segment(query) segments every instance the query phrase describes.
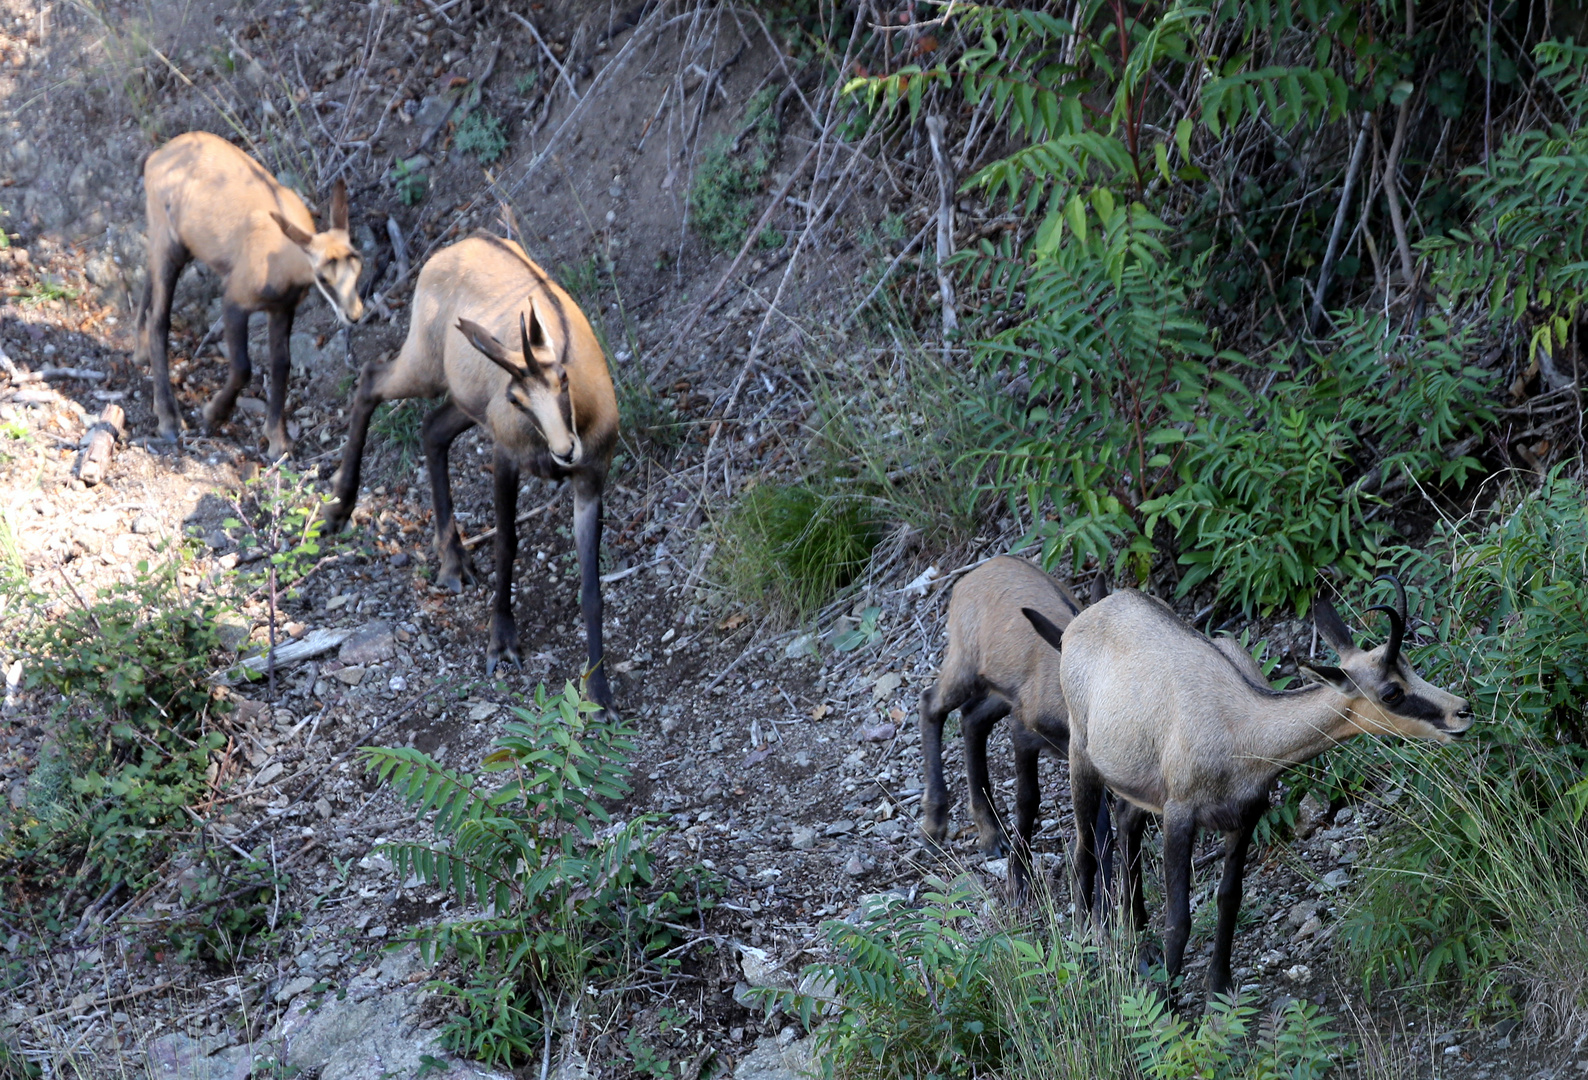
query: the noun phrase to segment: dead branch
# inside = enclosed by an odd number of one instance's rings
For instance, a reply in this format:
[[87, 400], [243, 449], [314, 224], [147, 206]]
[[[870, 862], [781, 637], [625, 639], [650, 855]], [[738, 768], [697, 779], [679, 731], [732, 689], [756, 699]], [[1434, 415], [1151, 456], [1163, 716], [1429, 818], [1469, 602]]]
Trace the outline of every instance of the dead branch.
[[[514, 523], [515, 528], [553, 508], [560, 499], [562, 491], [558, 491], [550, 500], [539, 506], [518, 515]], [[497, 535], [498, 527], [493, 527], [462, 541], [462, 546], [466, 549], [470, 549]]]
[[120, 405], [111, 402], [105, 406], [98, 420], [85, 433], [80, 444], [82, 449], [77, 468], [77, 474], [84, 484], [90, 486], [96, 485], [102, 478], [111, 460], [117, 439], [124, 435], [124, 411]]
[[1353, 150], [1344, 180], [1341, 194], [1332, 226], [1330, 237], [1321, 269], [1308, 322], [1308, 332], [1313, 334], [1322, 315], [1325, 299], [1340, 248], [1340, 241], [1344, 222], [1360, 170], [1369, 134], [1369, 117], [1365, 116]]
[[509, 11], [508, 15], [517, 21], [527, 29], [545, 56], [550, 62], [558, 74], [576, 103], [581, 99], [577, 91], [572, 80], [563, 64], [559, 61], [542, 37], [532, 22], [517, 12]]
[[948, 359], [949, 337], [958, 327], [954, 289], [946, 264], [953, 253], [953, 222], [955, 182], [953, 171], [944, 148], [945, 136], [945, 125], [941, 115], [933, 114], [926, 117], [925, 123], [937, 172], [940, 191], [940, 199], [937, 223], [937, 276], [941, 301], [944, 338], [944, 360]]

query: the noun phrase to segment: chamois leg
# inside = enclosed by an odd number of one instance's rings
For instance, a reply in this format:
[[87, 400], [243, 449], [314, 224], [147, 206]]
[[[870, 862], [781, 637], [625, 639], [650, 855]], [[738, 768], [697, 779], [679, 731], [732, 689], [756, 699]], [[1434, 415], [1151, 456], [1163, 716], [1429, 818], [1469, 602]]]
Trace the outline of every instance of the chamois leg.
[[964, 740], [964, 754], [969, 789], [971, 813], [978, 830], [978, 851], [994, 858], [1007, 854], [1010, 848], [1002, 815], [996, 806], [991, 789], [986, 752], [987, 741], [993, 726], [1010, 712], [1010, 704], [999, 696], [988, 694], [971, 706], [961, 706], [961, 724]]
[[522, 670], [522, 663], [512, 602], [512, 589], [517, 546], [516, 510], [519, 491], [519, 471], [517, 458], [498, 444], [495, 448], [493, 461], [496, 531], [494, 549], [497, 582], [490, 641], [486, 661], [486, 674], [491, 676], [499, 662], [505, 661]]
[[1076, 837], [1074, 857], [1072, 861], [1075, 877], [1075, 897], [1079, 911], [1088, 916], [1099, 915], [1101, 906], [1097, 892], [1098, 853], [1096, 847], [1097, 832], [1095, 824], [1106, 795], [1101, 775], [1072, 744], [1070, 757], [1071, 787], [1074, 825]]
[[373, 413], [382, 402], [412, 397], [434, 396], [441, 390], [424, 380], [413, 377], [412, 373], [424, 369], [421, 361], [411, 358], [406, 345], [403, 353], [393, 360], [382, 362], [371, 360], [363, 365], [351, 406], [347, 436], [338, 470], [330, 483], [335, 501], [325, 505], [321, 512], [328, 532], [335, 533], [345, 526], [355, 506], [361, 479], [362, 458]]
[[205, 407], [203, 413], [207, 433], [213, 433], [231, 417], [237, 397], [250, 381], [252, 372], [248, 351], [248, 328], [249, 312], [228, 301], [223, 307], [224, 335], [230, 366], [229, 379]]
[[611, 693], [604, 663], [602, 632], [602, 598], [600, 586], [599, 555], [602, 530], [602, 478], [577, 473], [574, 478], [574, 527], [576, 547], [581, 576], [580, 604], [587, 637], [587, 692], [591, 700], [610, 711], [612, 704]]
[[1016, 777], [1015, 832], [1010, 862], [1010, 878], [1015, 896], [1022, 901], [1029, 895], [1031, 866], [1031, 846], [1040, 806], [1039, 773], [1039, 758], [1044, 741], [1017, 722], [1011, 732], [1015, 746], [1014, 755]]
[[1217, 891], [1218, 920], [1213, 954], [1208, 976], [1210, 995], [1226, 994], [1232, 991], [1231, 956], [1236, 922], [1242, 901], [1244, 866], [1254, 828], [1268, 806], [1264, 798], [1246, 809], [1238, 829], [1225, 836], [1223, 874]]
[[270, 310], [268, 317], [268, 349], [270, 364], [270, 384], [268, 393], [265, 432], [268, 442], [268, 455], [271, 461], [278, 461], [291, 452], [292, 444], [288, 436], [284, 419], [287, 385], [291, 367], [290, 338], [295, 315], [295, 305]]
[[922, 806], [921, 830], [934, 849], [941, 849], [948, 835], [948, 800], [942, 762], [942, 733], [947, 716], [954, 709], [967, 704], [975, 688], [972, 682], [955, 678], [951, 661], [945, 660], [939, 679], [935, 684], [922, 692], [919, 701], [919, 718], [925, 774], [925, 790]]
[[1190, 897], [1192, 852], [1196, 830], [1194, 809], [1182, 803], [1170, 803], [1164, 807], [1163, 822], [1166, 901], [1165, 965], [1171, 981], [1180, 975], [1183, 965], [1184, 953], [1191, 929]]
[[[427, 468], [431, 482], [436, 535], [435, 542], [439, 563], [435, 584], [461, 594], [465, 577], [473, 582], [474, 574], [457, 532], [448, 468], [448, 455], [450, 446], [456, 437], [473, 425], [474, 421], [455, 404], [449, 401], [432, 412], [423, 423], [421, 433]], [[510, 519], [506, 524], [511, 530], [513, 523]]]
[[[1130, 928], [1134, 935], [1141, 935], [1146, 929], [1147, 921], [1142, 872], [1142, 838], [1149, 819], [1149, 813], [1121, 798], [1118, 819], [1123, 858], [1124, 888]], [[1137, 969], [1142, 978], [1147, 978], [1152, 961], [1157, 959], [1152, 949], [1143, 941], [1137, 941]]]
[[191, 257], [184, 247], [174, 241], [160, 242], [152, 236], [149, 243], [149, 263], [148, 276], [138, 318], [135, 359], [147, 358], [149, 366], [159, 436], [166, 441], [176, 441], [183, 427], [169, 377], [168, 342], [175, 284]]

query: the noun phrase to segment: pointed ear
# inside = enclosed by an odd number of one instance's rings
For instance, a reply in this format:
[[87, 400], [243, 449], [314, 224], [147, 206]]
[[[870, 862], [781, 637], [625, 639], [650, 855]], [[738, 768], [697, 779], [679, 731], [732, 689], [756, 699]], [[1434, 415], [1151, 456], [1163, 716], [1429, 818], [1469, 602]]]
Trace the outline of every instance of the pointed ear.
[[1314, 617], [1315, 625], [1323, 638], [1342, 658], [1358, 650], [1350, 632], [1330, 602], [1322, 597], [1317, 597], [1314, 606]]
[[549, 381], [544, 370], [534, 357], [532, 348], [547, 346], [546, 338], [532, 300], [528, 321], [521, 311], [520, 320], [522, 348], [525, 365], [523, 376], [549, 386]]
[[339, 177], [334, 186], [331, 198], [329, 218], [331, 228], [340, 229], [346, 231], [349, 225], [349, 212], [347, 191], [345, 181]]
[[1021, 613], [1030, 623], [1038, 635], [1056, 651], [1061, 651], [1063, 631], [1041, 613], [1031, 608], [1022, 608]]
[[312, 241], [312, 236], [285, 219], [281, 214], [275, 211], [271, 211], [270, 216], [290, 241], [302, 248], [308, 249]]
[[1109, 594], [1109, 588], [1105, 572], [1100, 568], [1094, 576], [1090, 594], [1089, 604], [1096, 604]]
[[523, 373], [519, 365], [509, 358], [500, 342], [488, 331], [478, 324], [466, 319], [460, 319], [457, 324], [457, 328], [475, 349], [513, 376], [521, 377]]
[[1328, 665], [1300, 662], [1298, 666], [1301, 673], [1318, 683], [1348, 696], [1353, 696], [1359, 692], [1344, 670], [1338, 667]]

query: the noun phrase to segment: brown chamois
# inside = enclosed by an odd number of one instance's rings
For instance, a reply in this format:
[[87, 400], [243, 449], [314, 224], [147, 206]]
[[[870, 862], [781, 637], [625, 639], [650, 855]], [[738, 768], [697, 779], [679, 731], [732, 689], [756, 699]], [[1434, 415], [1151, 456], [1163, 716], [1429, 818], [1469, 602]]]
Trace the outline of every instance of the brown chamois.
[[477, 423], [488, 429], [494, 442], [496, 594], [486, 673], [503, 660], [522, 666], [511, 598], [517, 544], [516, 513], [521, 468], [547, 480], [571, 479], [574, 496], [574, 533], [581, 574], [580, 601], [587, 634], [589, 694], [597, 703], [610, 708], [610, 689], [602, 661], [602, 609], [598, 563], [602, 525], [601, 498], [618, 432], [616, 397], [604, 354], [587, 320], [574, 301], [513, 242], [479, 231], [433, 256], [422, 269], [414, 292], [408, 336], [395, 360], [365, 364], [353, 402], [347, 442], [324, 517], [333, 531], [347, 523], [357, 497], [364, 444], [373, 410], [381, 402], [404, 398], [450, 396], [423, 421], [422, 439], [432, 490], [439, 567], [435, 582], [458, 593], [473, 572], [456, 529], [448, 470], [448, 449], [456, 437]]
[[1163, 815], [1167, 909], [1164, 963], [1171, 978], [1180, 975], [1189, 932], [1192, 849], [1197, 828], [1216, 828], [1225, 834], [1223, 877], [1217, 890], [1218, 922], [1208, 981], [1210, 994], [1228, 993], [1232, 987], [1230, 956], [1241, 898], [1244, 863], [1254, 826], [1269, 805], [1269, 788], [1281, 772], [1359, 734], [1389, 735], [1449, 742], [1472, 726], [1469, 702], [1420, 679], [1401, 654], [1406, 618], [1405, 591], [1393, 576], [1385, 575], [1395, 588], [1396, 603], [1372, 607], [1390, 620], [1389, 639], [1371, 652], [1359, 649], [1333, 607], [1320, 597], [1315, 606], [1315, 626], [1340, 657], [1340, 666], [1301, 665], [1313, 684], [1279, 692], [1177, 618], [1167, 604], [1134, 591], [1117, 592], [1060, 627], [1036, 608], [1023, 611], [1039, 634], [1061, 653], [1060, 674], [1071, 723], [1070, 762], [1076, 833], [1077, 894], [1089, 906], [1097, 859], [1091, 838], [1080, 823], [1091, 821], [1106, 787], [1128, 804], [1118, 815], [1132, 925], [1139, 931], [1147, 921], [1141, 883], [1140, 844], [1148, 813]]
[[[1067, 587], [1026, 560], [999, 555], [968, 573], [953, 589], [948, 612], [948, 642], [936, 682], [921, 693], [919, 707], [925, 775], [921, 829], [930, 841], [941, 847], [948, 833], [948, 799], [942, 764], [942, 731], [949, 712], [960, 709], [971, 811], [978, 830], [978, 850], [990, 856], [1010, 853], [1011, 882], [1018, 895], [1024, 895], [1028, 884], [1030, 845], [1040, 804], [1038, 761], [1041, 751], [1065, 755], [1069, 740], [1068, 716], [1060, 688], [1057, 658], [1019, 614], [1023, 607], [1039, 610], [1058, 626], [1065, 626], [1082, 609]], [[1017, 787], [1015, 828], [1010, 835], [995, 804], [988, 773], [986, 747], [993, 725], [1011, 713]]]
[[[1019, 610], [1029, 607], [1043, 612], [1053, 624], [1063, 627], [1082, 609], [1067, 587], [1029, 562], [1010, 556], [997, 556], [971, 571], [955, 586], [949, 603], [947, 646], [936, 683], [920, 695], [920, 718], [925, 773], [922, 832], [940, 847], [948, 833], [948, 799], [942, 765], [942, 730], [948, 713], [960, 708], [971, 809], [978, 831], [978, 848], [986, 855], [1014, 854], [1012, 883], [1018, 895], [1026, 893], [1031, 841], [1040, 804], [1037, 763], [1042, 750], [1064, 758], [1068, 753], [1069, 723], [1059, 677], [1059, 657], [1038, 638]], [[990, 787], [985, 746], [994, 724], [1012, 712], [1016, 715], [1011, 732], [1017, 777], [1015, 830], [1011, 836]], [[1096, 825], [1101, 844], [1105, 886], [1111, 864], [1109, 810], [1106, 803], [1099, 806]], [[1256, 663], [1237, 644], [1221, 639], [1217, 644], [1261, 679]], [[1092, 604], [1108, 593], [1101, 572], [1093, 579]]]
[[363, 263], [348, 234], [348, 207], [345, 185], [338, 179], [331, 198], [329, 230], [316, 232], [312, 215], [301, 199], [243, 151], [211, 133], [191, 132], [178, 136], [147, 157], [142, 170], [146, 192], [148, 275], [138, 314], [135, 360], [149, 363], [159, 434], [163, 439], [176, 441], [182, 426], [170, 382], [167, 353], [171, 308], [176, 280], [189, 261], [196, 259], [222, 277], [224, 338], [230, 365], [230, 379], [202, 411], [207, 431], [227, 421], [252, 374], [247, 348], [249, 315], [262, 311], [268, 314], [270, 381], [265, 431], [272, 461], [291, 451], [283, 417], [290, 364], [290, 335], [297, 305], [310, 287], [318, 288], [343, 324], [361, 319], [364, 310], [357, 287]]

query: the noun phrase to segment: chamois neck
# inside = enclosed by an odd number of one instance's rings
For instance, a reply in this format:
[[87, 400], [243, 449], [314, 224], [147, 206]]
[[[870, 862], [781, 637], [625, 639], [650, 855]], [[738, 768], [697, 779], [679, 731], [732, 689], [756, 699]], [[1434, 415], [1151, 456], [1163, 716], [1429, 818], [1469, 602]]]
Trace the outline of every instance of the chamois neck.
[[1342, 742], [1362, 733], [1352, 719], [1353, 699], [1329, 687], [1313, 684], [1296, 690], [1265, 694], [1253, 694], [1242, 703], [1244, 724], [1245, 758], [1271, 763], [1275, 773], [1310, 760]]

